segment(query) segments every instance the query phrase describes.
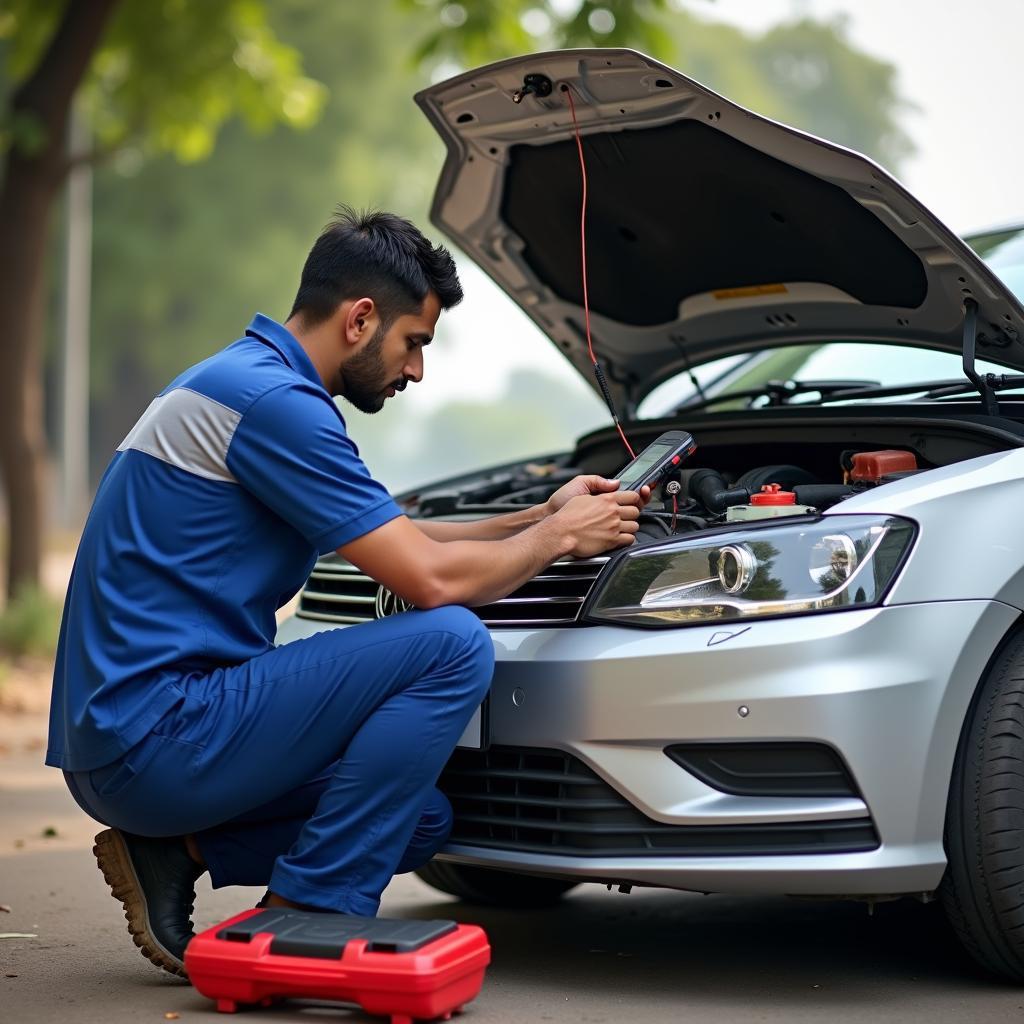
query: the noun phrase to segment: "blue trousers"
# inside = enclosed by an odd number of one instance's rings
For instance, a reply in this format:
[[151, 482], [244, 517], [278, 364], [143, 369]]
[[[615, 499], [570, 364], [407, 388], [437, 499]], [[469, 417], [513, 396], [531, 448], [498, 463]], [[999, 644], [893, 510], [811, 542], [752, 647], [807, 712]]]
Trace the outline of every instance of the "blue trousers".
[[194, 834], [215, 886], [257, 883], [294, 902], [371, 917], [392, 874], [421, 866], [444, 844], [451, 826], [451, 810], [435, 781], [492, 680], [494, 652], [489, 635], [477, 617], [462, 607], [447, 607], [429, 611], [414, 611], [352, 628], [332, 630], [277, 648], [244, 663], [180, 681], [181, 700], [140, 744], [109, 766], [67, 776], [70, 788], [85, 810], [102, 822], [135, 834], [155, 837]]

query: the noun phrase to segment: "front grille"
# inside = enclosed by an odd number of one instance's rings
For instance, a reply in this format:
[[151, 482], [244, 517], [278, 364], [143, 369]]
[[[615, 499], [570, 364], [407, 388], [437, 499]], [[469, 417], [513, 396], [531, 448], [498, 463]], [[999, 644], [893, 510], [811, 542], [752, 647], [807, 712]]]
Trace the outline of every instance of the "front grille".
[[669, 825], [649, 819], [581, 761], [562, 751], [495, 746], [485, 751], [455, 750], [438, 783], [451, 802], [456, 816], [449, 843], [472, 847], [529, 853], [601, 857], [769, 855], [860, 852], [877, 848], [880, 842], [870, 818], [743, 825]]
[[[496, 628], [549, 627], [573, 625], [577, 620], [580, 609], [608, 558], [602, 557], [556, 562], [501, 601], [472, 609], [486, 625]], [[355, 567], [332, 556], [318, 562], [301, 593], [298, 612], [300, 617], [339, 624], [355, 624], [374, 620], [377, 616], [376, 610], [379, 585]]]

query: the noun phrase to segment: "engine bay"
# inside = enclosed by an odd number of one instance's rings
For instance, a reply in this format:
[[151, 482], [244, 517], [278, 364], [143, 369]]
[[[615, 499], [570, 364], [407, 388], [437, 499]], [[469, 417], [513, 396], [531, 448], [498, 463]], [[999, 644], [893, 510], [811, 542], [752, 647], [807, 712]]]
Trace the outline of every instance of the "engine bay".
[[[741, 419], [710, 415], [685, 424], [699, 443], [693, 457], [658, 483], [641, 518], [638, 544], [755, 519], [822, 512], [863, 491], [965, 459], [1024, 445], [1024, 430], [1019, 435], [1014, 422], [1003, 429], [958, 419], [915, 420], [909, 417], [795, 417], [788, 423], [778, 416], [766, 416], [759, 427], [749, 413]], [[628, 461], [619, 439], [608, 429], [581, 438], [572, 452], [498, 467], [485, 472], [462, 477], [398, 498], [409, 515], [427, 518], [470, 518], [514, 511], [546, 501], [554, 491], [577, 475], [593, 473], [614, 478]], [[664, 421], [636, 427], [633, 439], [637, 452], [664, 431], [680, 424]]]

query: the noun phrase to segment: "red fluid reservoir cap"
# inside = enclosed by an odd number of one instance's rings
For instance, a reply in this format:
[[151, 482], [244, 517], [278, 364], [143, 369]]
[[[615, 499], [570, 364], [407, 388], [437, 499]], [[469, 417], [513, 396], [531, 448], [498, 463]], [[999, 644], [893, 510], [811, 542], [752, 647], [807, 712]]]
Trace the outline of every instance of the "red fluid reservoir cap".
[[761, 492], [751, 496], [750, 503], [755, 506], [773, 506], [796, 505], [796, 496], [794, 492], [783, 491], [780, 484], [773, 483], [762, 486]]
[[913, 453], [900, 450], [882, 450], [871, 452], [853, 454], [850, 477], [852, 481], [878, 483], [883, 476], [890, 473], [913, 471], [918, 469], [917, 459]]

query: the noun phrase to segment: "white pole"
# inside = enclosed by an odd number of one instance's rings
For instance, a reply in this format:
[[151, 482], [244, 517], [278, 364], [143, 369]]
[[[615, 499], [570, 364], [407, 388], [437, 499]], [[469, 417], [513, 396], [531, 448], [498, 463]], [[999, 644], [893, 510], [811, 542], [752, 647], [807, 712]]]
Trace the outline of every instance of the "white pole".
[[[68, 177], [65, 245], [63, 321], [60, 369], [60, 526], [74, 530], [81, 525], [88, 506], [89, 492], [88, 458], [89, 454], [89, 366], [92, 233], [92, 168], [84, 162], [73, 168]], [[69, 151], [73, 156], [85, 152], [91, 141], [88, 127], [80, 111], [73, 109], [69, 129]]]

